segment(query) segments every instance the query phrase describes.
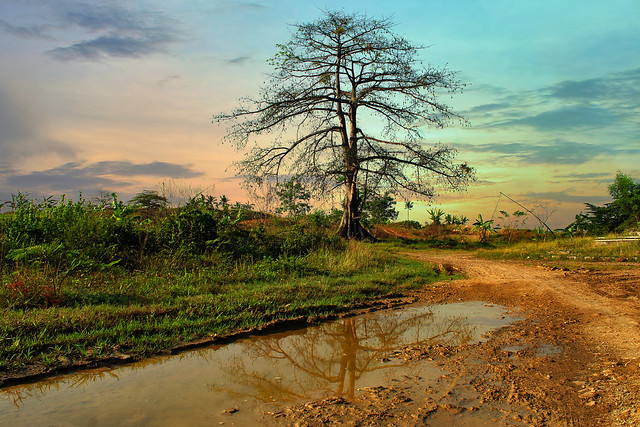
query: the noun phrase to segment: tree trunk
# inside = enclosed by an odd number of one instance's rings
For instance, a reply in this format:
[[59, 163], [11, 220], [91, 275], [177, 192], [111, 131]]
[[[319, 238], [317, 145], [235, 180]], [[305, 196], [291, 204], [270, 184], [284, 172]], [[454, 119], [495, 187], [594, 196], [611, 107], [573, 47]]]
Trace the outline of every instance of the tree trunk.
[[361, 213], [360, 215], [360, 202], [356, 186], [354, 180], [348, 180], [346, 186], [346, 190], [343, 215], [340, 226], [338, 230], [338, 235], [345, 238], [360, 240], [371, 238], [372, 240], [373, 236], [360, 224]]

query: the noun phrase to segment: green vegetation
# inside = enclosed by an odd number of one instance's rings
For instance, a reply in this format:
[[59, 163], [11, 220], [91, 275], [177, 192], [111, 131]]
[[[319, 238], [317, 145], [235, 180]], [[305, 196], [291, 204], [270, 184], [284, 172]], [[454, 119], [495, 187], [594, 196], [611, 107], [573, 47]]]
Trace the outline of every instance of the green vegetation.
[[566, 237], [557, 239], [527, 241], [523, 241], [510, 245], [505, 245], [490, 249], [480, 250], [479, 254], [484, 257], [495, 259], [522, 259], [545, 260], [568, 260], [591, 261], [608, 261], [617, 260], [636, 261], [640, 260], [640, 242], [622, 242], [609, 245], [599, 244], [591, 237], [578, 237], [572, 238]]
[[292, 176], [291, 178], [283, 183], [276, 184], [276, 194], [280, 202], [280, 206], [276, 209], [276, 213], [285, 213], [289, 216], [298, 216], [307, 214], [311, 208], [309, 201], [312, 198], [310, 192], [306, 189], [298, 176]]
[[[389, 224], [389, 219], [398, 216], [389, 193], [368, 199], [369, 222], [383, 225], [373, 228], [373, 234], [392, 241], [382, 244], [341, 240], [335, 233], [343, 216], [341, 211], [308, 213], [308, 193], [296, 177], [279, 187], [283, 211], [291, 216], [282, 218], [251, 211], [249, 205], [233, 204], [226, 197], [198, 196], [181, 208], [168, 208], [165, 198], [152, 191], [142, 191], [126, 205], [113, 193], [111, 203], [47, 198], [37, 202], [20, 193], [2, 206], [0, 217], [0, 370], [17, 370], [31, 365], [52, 367], [67, 363], [103, 359], [122, 352], [139, 358], [184, 342], [259, 326], [279, 320], [320, 316], [345, 311], [383, 296], [421, 287], [439, 278], [431, 267], [393, 255], [393, 249], [468, 249], [488, 258], [563, 261], [639, 261], [640, 243], [631, 241], [604, 246], [587, 237], [575, 237], [568, 231], [563, 238], [552, 239], [542, 230], [521, 230], [525, 213], [501, 211], [501, 230], [479, 215], [472, 227], [465, 227], [466, 217], [459, 218], [434, 208], [429, 211], [432, 223], [424, 227], [415, 220]], [[616, 209], [634, 220], [634, 183], [619, 175], [611, 190], [617, 201], [602, 209]]]
[[161, 195], [159, 195], [157, 191], [153, 190], [144, 190], [132, 198], [128, 203], [136, 207], [151, 209], [156, 209], [161, 208], [167, 206], [168, 202], [167, 198]]
[[397, 219], [398, 213], [395, 208], [395, 201], [389, 192], [386, 192], [382, 195], [378, 195], [368, 196], [366, 192], [364, 192], [365, 196], [363, 197], [362, 208], [363, 219], [366, 224], [386, 224]]
[[191, 200], [184, 208], [171, 209], [161, 206], [137, 209], [113, 198], [112, 206], [94, 205], [81, 198], [78, 202], [47, 199], [38, 203], [19, 194], [10, 203], [9, 209], [0, 215], [0, 264], [2, 275], [0, 287], [0, 370], [12, 370], [31, 365], [56, 366], [73, 361], [100, 359], [119, 352], [141, 357], [183, 342], [258, 326], [272, 321], [341, 312], [379, 297], [423, 286], [438, 278], [437, 273], [423, 263], [397, 258], [376, 245], [341, 240], [334, 235], [339, 214], [332, 216], [319, 212], [301, 217], [259, 219], [257, 214], [233, 208], [204, 196]]
[[432, 224], [436, 225], [440, 225], [442, 222], [442, 218], [445, 217], [445, 213], [442, 209], [438, 208], [432, 208], [428, 210], [427, 210], [431, 223]]
[[479, 214], [477, 220], [473, 224], [472, 231], [478, 232], [480, 239], [480, 243], [486, 243], [488, 239], [491, 234], [495, 233], [495, 230], [492, 225], [495, 220], [484, 220], [481, 214]]
[[566, 229], [573, 234], [584, 233], [599, 235], [614, 232], [622, 232], [629, 229], [640, 229], [640, 183], [627, 175], [618, 172], [614, 181], [608, 188], [613, 201], [602, 206], [598, 206], [588, 203], [585, 204], [587, 208], [587, 214], [580, 213], [576, 216], [576, 220]]

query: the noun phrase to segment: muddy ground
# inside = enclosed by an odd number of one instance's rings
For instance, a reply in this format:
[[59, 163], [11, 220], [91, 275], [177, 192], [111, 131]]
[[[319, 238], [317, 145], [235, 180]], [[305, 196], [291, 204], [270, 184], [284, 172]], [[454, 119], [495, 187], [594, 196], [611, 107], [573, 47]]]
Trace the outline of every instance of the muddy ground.
[[512, 425], [588, 426], [593, 425], [640, 425], [640, 265], [622, 262], [600, 263], [570, 262], [555, 263], [482, 260], [467, 254], [412, 253], [407, 255], [431, 262], [450, 272], [462, 272], [468, 278], [450, 281], [415, 294], [412, 298], [429, 303], [441, 303], [478, 300], [509, 307], [521, 319], [491, 334], [485, 342], [459, 347], [436, 346], [407, 348], [387, 356], [440, 367], [444, 373], [434, 382], [416, 376], [394, 379], [391, 383], [361, 390], [354, 398], [339, 396], [300, 404], [265, 414], [267, 422], [274, 425]]

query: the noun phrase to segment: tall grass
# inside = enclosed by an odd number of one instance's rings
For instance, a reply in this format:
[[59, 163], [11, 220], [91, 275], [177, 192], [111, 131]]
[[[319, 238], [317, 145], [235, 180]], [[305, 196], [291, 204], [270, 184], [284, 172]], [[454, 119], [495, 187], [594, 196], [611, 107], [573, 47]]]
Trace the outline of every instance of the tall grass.
[[180, 209], [134, 209], [123, 205], [115, 196], [112, 206], [94, 205], [80, 198], [76, 203], [63, 198], [58, 202], [46, 199], [42, 202], [28, 200], [20, 195], [12, 201], [11, 210], [0, 214], [0, 271], [3, 283], [0, 290], [0, 307], [25, 307], [65, 305], [66, 288], [72, 285], [77, 277], [104, 272], [160, 270], [191, 270], [207, 267], [226, 268], [226, 260], [259, 267], [275, 259], [304, 256], [318, 248], [337, 249], [342, 247], [342, 242], [330, 234], [327, 219], [310, 217], [310, 220], [279, 220], [278, 226], [270, 230], [262, 226], [247, 227], [242, 223], [242, 211], [227, 208], [217, 209], [209, 204], [204, 197], [197, 199]]

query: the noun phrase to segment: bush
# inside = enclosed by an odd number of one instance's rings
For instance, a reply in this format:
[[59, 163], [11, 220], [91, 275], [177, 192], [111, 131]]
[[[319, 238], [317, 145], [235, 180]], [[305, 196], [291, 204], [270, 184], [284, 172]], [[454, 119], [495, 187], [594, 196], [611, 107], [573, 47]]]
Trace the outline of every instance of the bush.
[[217, 230], [218, 222], [215, 217], [214, 212], [208, 209], [196, 206], [187, 206], [187, 207], [173, 214], [165, 221], [163, 233], [162, 237], [163, 243], [173, 250], [180, 249], [195, 253], [203, 253], [213, 242], [218, 236]]

